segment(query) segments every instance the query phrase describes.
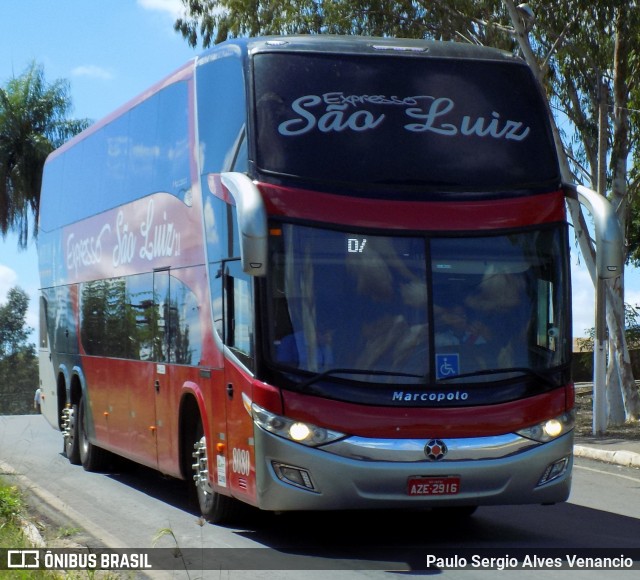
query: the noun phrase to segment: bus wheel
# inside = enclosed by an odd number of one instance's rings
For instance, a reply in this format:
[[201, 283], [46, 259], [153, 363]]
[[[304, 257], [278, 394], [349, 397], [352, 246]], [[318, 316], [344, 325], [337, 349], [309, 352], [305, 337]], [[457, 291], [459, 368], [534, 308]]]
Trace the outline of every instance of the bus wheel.
[[85, 398], [83, 397], [78, 405], [79, 409], [77, 424], [77, 429], [79, 453], [80, 462], [86, 471], [97, 471], [103, 469], [106, 463], [106, 451], [92, 444], [89, 440], [87, 432], [87, 419]]
[[199, 425], [199, 437], [194, 445], [193, 459], [195, 460], [193, 464], [194, 477], [197, 499], [202, 516], [208, 521], [215, 524], [225, 523], [233, 519], [238, 506], [237, 501], [230, 497], [221, 494], [214, 491], [209, 481], [208, 468], [208, 461], [206, 445], [206, 439], [201, 425]]
[[75, 404], [70, 407], [66, 407], [63, 412], [63, 421], [64, 451], [66, 456], [71, 464], [77, 465], [81, 464], [80, 455], [78, 429], [78, 405]]

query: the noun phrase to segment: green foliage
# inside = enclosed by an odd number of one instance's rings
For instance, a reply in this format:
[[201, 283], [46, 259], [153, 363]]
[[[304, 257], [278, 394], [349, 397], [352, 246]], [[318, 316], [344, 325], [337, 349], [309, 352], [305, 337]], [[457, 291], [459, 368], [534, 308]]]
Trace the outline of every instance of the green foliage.
[[0, 231], [4, 237], [9, 230], [18, 230], [20, 247], [26, 247], [29, 239], [29, 219], [31, 215], [37, 224], [42, 173], [46, 157], [57, 147], [89, 125], [88, 120], [72, 120], [66, 119], [71, 107], [68, 83], [61, 79], [49, 85], [45, 80], [43, 67], [33, 62], [21, 76], [11, 78], [4, 88], [0, 88]]
[[482, 3], [471, 0], [434, 0], [418, 2], [413, 0], [181, 0], [187, 11], [187, 16], [177, 20], [174, 26], [193, 48], [200, 43], [205, 48], [234, 37], [280, 34], [342, 34], [459, 40], [479, 43], [511, 49], [515, 47], [514, 40], [504, 33], [500, 25], [493, 25], [496, 19], [505, 20], [506, 11], [501, 0], [486, 0]]
[[[625, 303], [624, 307], [625, 319], [625, 338], [629, 350], [640, 350], [640, 306]], [[582, 351], [593, 351], [595, 342], [595, 328], [585, 329], [586, 337], [576, 339], [578, 348]]]
[[0, 485], [0, 526], [6, 525], [7, 523], [12, 524], [16, 522], [22, 511], [22, 502], [17, 486], [9, 486], [2, 484], [4, 485]]
[[[555, 0], [548, 2], [530, 2], [536, 18], [528, 26], [529, 41], [543, 70], [546, 91], [558, 118], [564, 146], [577, 182], [596, 188], [598, 177], [598, 111], [601, 97], [600, 86], [604, 82], [608, 106], [607, 141], [608, 154], [607, 187], [626, 233], [627, 251], [631, 261], [640, 266], [640, 201], [639, 190], [640, 86], [637, 82], [640, 60], [640, 9], [625, 0]], [[233, 37], [271, 34], [324, 33], [412, 37], [471, 42], [519, 52], [507, 8], [509, 0], [182, 0], [187, 15], [175, 22], [174, 28], [193, 46], [207, 47]]]
[[16, 287], [9, 290], [6, 303], [0, 305], [0, 414], [25, 414], [33, 411], [33, 396], [38, 383], [38, 362], [34, 344], [28, 342], [32, 329], [27, 326], [25, 319], [30, 297], [21, 289]]
[[29, 296], [21, 289], [17, 287], [9, 289], [7, 296], [7, 303], [0, 306], [0, 360], [21, 352], [32, 329], [25, 326], [25, 318], [29, 302]]
[[[31, 519], [24, 503], [21, 491], [16, 486], [7, 484], [4, 480], [0, 480], [0, 547], [15, 549], [28, 549], [33, 547], [23, 528], [22, 519]], [[43, 570], [35, 569], [15, 569], [8, 571], [0, 570], [0, 579], [23, 580], [82, 580], [90, 578], [100, 578], [104, 580], [111, 580], [132, 578], [129, 572], [122, 573], [112, 572], [100, 572], [98, 576], [94, 570], [63, 571], [53, 570]]]

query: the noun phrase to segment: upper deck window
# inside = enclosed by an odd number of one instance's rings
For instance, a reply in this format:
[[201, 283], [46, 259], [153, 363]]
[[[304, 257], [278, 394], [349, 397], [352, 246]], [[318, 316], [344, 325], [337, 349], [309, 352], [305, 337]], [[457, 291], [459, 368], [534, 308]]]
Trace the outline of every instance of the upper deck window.
[[46, 233], [157, 192], [166, 192], [184, 201], [190, 186], [188, 96], [187, 82], [178, 82], [169, 85], [103, 125], [77, 138], [77, 142], [61, 154], [55, 154], [48, 160], [43, 180], [43, 192], [40, 209], [40, 229]]
[[326, 183], [370, 187], [416, 188], [433, 191], [499, 191], [558, 185], [560, 180], [557, 160], [543, 99], [528, 67], [520, 63], [436, 58], [293, 53], [283, 54], [263, 53], [254, 56], [255, 83], [256, 161], [260, 172]]

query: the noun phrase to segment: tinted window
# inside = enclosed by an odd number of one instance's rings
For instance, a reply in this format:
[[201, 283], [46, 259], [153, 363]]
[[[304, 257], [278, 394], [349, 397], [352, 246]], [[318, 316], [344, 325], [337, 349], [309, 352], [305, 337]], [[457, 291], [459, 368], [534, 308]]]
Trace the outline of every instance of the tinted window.
[[41, 336], [41, 347], [49, 346], [52, 352], [78, 354], [78, 344], [76, 330], [77, 326], [73, 299], [70, 286], [59, 286], [55, 288], [43, 289], [43, 296], [41, 300], [41, 316], [46, 314], [46, 329], [42, 328], [42, 319], [41, 323], [41, 333], [49, 332], [47, 337]]
[[[570, 344], [568, 299], [566, 282], [567, 260], [566, 229], [557, 227], [503, 235], [447, 238], [443, 237], [383, 236], [290, 224], [271, 224], [269, 301], [266, 313], [270, 344], [269, 355], [274, 366], [300, 372], [300, 383], [307, 381], [309, 371], [364, 383], [366, 391], [376, 390], [375, 384], [418, 385], [428, 388], [439, 381], [491, 386], [487, 392], [498, 393], [491, 385], [500, 380], [530, 374], [529, 369], [547, 371], [566, 363]], [[516, 398], [513, 391], [505, 390], [499, 397]], [[346, 396], [347, 389], [336, 388], [331, 392]]]
[[156, 192], [166, 192], [183, 199], [190, 184], [188, 134], [188, 94], [186, 81], [169, 86], [86, 137], [62, 154], [50, 160], [46, 166], [39, 225], [46, 232]]
[[94, 281], [81, 284], [81, 340], [86, 353], [90, 355], [148, 361], [167, 362], [182, 364], [200, 364], [202, 344], [199, 309], [195, 295], [188, 286], [167, 271], [161, 271], [128, 277]]
[[231, 170], [246, 121], [246, 98], [240, 57], [230, 56], [200, 65], [197, 69], [197, 99], [199, 126], [200, 152], [202, 160], [203, 173], [217, 173]]
[[543, 101], [529, 69], [524, 64], [409, 57], [291, 54], [259, 54], [254, 57], [257, 163], [260, 171], [317, 181], [390, 186], [416, 186], [438, 190], [486, 191], [560, 182], [557, 161]]
[[223, 330], [224, 336], [223, 341], [249, 369], [253, 369], [254, 345], [254, 326], [252, 288], [252, 281], [250, 276], [243, 272], [239, 261], [227, 261], [224, 266], [224, 326]]

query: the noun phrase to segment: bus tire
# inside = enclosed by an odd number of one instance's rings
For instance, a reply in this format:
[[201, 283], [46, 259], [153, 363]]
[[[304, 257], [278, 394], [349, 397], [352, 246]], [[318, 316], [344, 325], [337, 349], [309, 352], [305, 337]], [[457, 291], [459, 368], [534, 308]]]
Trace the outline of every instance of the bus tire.
[[197, 431], [197, 437], [193, 446], [195, 493], [200, 511], [203, 518], [207, 521], [214, 524], [220, 524], [227, 523], [235, 519], [238, 508], [239, 508], [237, 500], [214, 491], [209, 481], [208, 474], [208, 461], [206, 445], [206, 440], [201, 422], [199, 423]]
[[68, 419], [69, 424], [64, 437], [64, 451], [67, 458], [72, 465], [79, 465], [81, 462], [80, 458], [78, 417], [79, 413], [77, 404], [73, 404], [71, 408]]
[[80, 462], [86, 471], [98, 471], [104, 469], [107, 462], [107, 452], [101, 448], [96, 446], [89, 441], [87, 430], [87, 418], [85, 397], [83, 397], [78, 405], [79, 409], [79, 414], [77, 424], [77, 429], [79, 453]]

